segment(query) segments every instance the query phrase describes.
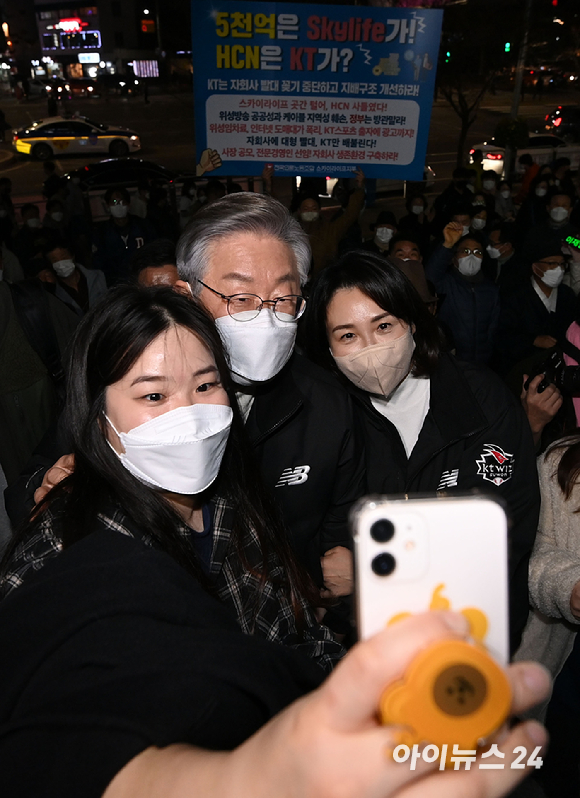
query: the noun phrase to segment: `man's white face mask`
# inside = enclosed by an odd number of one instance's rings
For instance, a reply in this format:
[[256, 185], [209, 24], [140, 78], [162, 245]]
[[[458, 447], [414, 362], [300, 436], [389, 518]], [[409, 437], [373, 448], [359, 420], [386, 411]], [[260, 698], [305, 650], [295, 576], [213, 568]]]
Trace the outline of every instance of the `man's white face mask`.
[[281, 321], [272, 310], [263, 308], [257, 316], [247, 321], [248, 313], [253, 315], [254, 311], [238, 313], [233, 316], [228, 315], [215, 319], [215, 323], [227, 353], [234, 382], [240, 385], [248, 386], [258, 382], [268, 381], [278, 374], [287, 363], [293, 351], [297, 330], [296, 320], [287, 313], [287, 321]]

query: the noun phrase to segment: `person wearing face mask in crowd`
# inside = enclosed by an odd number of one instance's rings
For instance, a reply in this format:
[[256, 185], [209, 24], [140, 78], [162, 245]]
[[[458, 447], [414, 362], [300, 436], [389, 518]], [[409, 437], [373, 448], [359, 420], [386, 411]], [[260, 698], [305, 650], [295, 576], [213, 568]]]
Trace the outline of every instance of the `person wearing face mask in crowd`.
[[537, 249], [547, 244], [553, 249], [560, 247], [567, 236], [573, 234], [577, 231], [570, 221], [570, 217], [574, 202], [573, 198], [554, 186], [543, 199], [548, 215], [546, 220], [535, 228], [530, 230], [523, 243], [523, 256], [531, 263]]
[[111, 218], [95, 226], [92, 249], [93, 251], [92, 266], [104, 272], [108, 286], [130, 279], [130, 259], [137, 250], [157, 237], [152, 227], [145, 220], [129, 215], [130, 195], [125, 188], [109, 188], [103, 197]]
[[521, 205], [524, 200], [528, 197], [532, 183], [540, 171], [540, 166], [532, 160], [532, 156], [528, 153], [523, 153], [518, 159], [518, 163], [524, 170], [521, 185], [517, 195], [514, 199], [514, 203], [517, 205]]
[[435, 320], [406, 276], [391, 262], [369, 253], [348, 253], [320, 276], [309, 301], [304, 338], [308, 355], [318, 364], [344, 376], [364, 432], [367, 488], [368, 493], [405, 494], [477, 489], [490, 492], [505, 501], [510, 521], [510, 617], [512, 650], [516, 648], [528, 615], [527, 566], [535, 535], [540, 501], [531, 433], [523, 412], [502, 382], [488, 370], [458, 360], [441, 351], [441, 335]]
[[501, 298], [521, 288], [529, 278], [529, 264], [522, 258], [518, 248], [519, 236], [516, 224], [511, 222], [496, 221], [488, 231], [488, 243], [486, 249], [489, 259], [486, 264], [486, 273], [498, 286]]
[[487, 209], [483, 206], [473, 206], [474, 215], [471, 219], [470, 226], [470, 231], [477, 233], [487, 239], [487, 226], [488, 222], [487, 215]]
[[64, 206], [60, 199], [50, 199], [46, 204], [46, 212], [42, 222], [44, 228], [58, 234], [61, 237], [66, 237], [68, 228], [67, 219]]
[[493, 342], [499, 318], [499, 292], [497, 287], [486, 275], [482, 266], [487, 255], [484, 240], [480, 235], [473, 233], [464, 234], [464, 229], [460, 222], [452, 222], [445, 227], [443, 243], [435, 250], [425, 267], [426, 276], [433, 284], [438, 294], [446, 296], [439, 310], [441, 321], [449, 327], [453, 336], [457, 358], [479, 364], [488, 364], [493, 352]]
[[[350, 400], [335, 380], [294, 350], [298, 321], [305, 305], [300, 289], [307, 279], [311, 256], [307, 236], [281, 203], [264, 195], [246, 193], [230, 195], [200, 210], [178, 242], [177, 259], [181, 290], [199, 299], [214, 318], [229, 359], [237, 398], [265, 485], [272, 494], [289, 529], [292, 548], [318, 585], [337, 598], [352, 592], [352, 576], [348, 514], [351, 504], [363, 494], [364, 466], [361, 446], [355, 428]], [[50, 487], [63, 476], [62, 465], [71, 463], [65, 456], [55, 464], [58, 455], [66, 455], [66, 430], [62, 430], [57, 444], [35, 461], [9, 496], [13, 521], [22, 517], [23, 509], [30, 506], [35, 487], [38, 502]], [[341, 634], [350, 631], [350, 621], [346, 608], [333, 609], [326, 617]]]
[[313, 195], [302, 198], [297, 211], [299, 223], [308, 236], [312, 252], [312, 277], [318, 273], [330, 263], [337, 254], [339, 242], [353, 223], [357, 221], [364, 204], [364, 173], [358, 168], [355, 172], [355, 188], [350, 197], [344, 212], [340, 217], [330, 220], [321, 214], [321, 208], [318, 196]]
[[505, 180], [499, 182], [498, 189], [495, 198], [495, 213], [502, 219], [512, 221], [515, 219], [515, 208], [511, 193], [511, 184]]
[[192, 214], [192, 209], [195, 203], [196, 199], [200, 201], [200, 205], [203, 204], [202, 199], [206, 202], [205, 192], [198, 196], [198, 192], [195, 181], [187, 178], [183, 183], [179, 200], [178, 207], [180, 228], [182, 231], [190, 219]]
[[493, 200], [495, 207], [495, 200], [499, 178], [495, 171], [491, 170], [485, 170], [482, 174], [482, 193], [487, 197]]
[[529, 232], [536, 227], [545, 223], [549, 219], [546, 207], [546, 197], [550, 189], [550, 180], [544, 175], [538, 174], [535, 179], [531, 182], [527, 198], [523, 202], [516, 216], [516, 224], [520, 238], [523, 241]]
[[407, 214], [400, 219], [398, 227], [401, 232], [405, 232], [411, 234], [413, 238], [418, 240], [422, 252], [427, 253], [429, 248], [432, 229], [431, 225], [433, 218], [433, 211], [429, 208], [427, 200], [424, 194], [410, 194], [405, 203]]
[[433, 209], [434, 217], [432, 225], [433, 235], [439, 235], [445, 226], [451, 219], [455, 212], [458, 205], [463, 206], [471, 203], [473, 194], [466, 186], [470, 177], [470, 170], [464, 167], [457, 167], [452, 174], [452, 181], [436, 199], [433, 203]]
[[393, 238], [397, 233], [397, 223], [395, 215], [390, 211], [381, 211], [377, 216], [375, 221], [369, 225], [369, 228], [374, 234], [373, 238], [365, 242], [362, 248], [368, 251], [383, 255], [387, 253]]
[[107, 293], [106, 281], [103, 272], [97, 269], [88, 269], [76, 261], [71, 247], [63, 240], [54, 239], [46, 248], [46, 256], [56, 277], [55, 296], [66, 304], [81, 317]]
[[576, 188], [571, 176], [571, 163], [569, 158], [565, 157], [562, 157], [555, 160], [552, 165], [554, 184], [561, 192], [568, 194], [573, 198], [576, 194]]
[[42, 194], [47, 199], [51, 199], [53, 196], [61, 191], [63, 183], [63, 178], [56, 174], [56, 164], [52, 161], [48, 160], [43, 163], [43, 170], [45, 177], [42, 188]]
[[23, 269], [25, 277], [34, 276], [36, 272], [34, 261], [40, 256], [47, 239], [48, 232], [43, 228], [38, 207], [32, 203], [26, 203], [21, 209], [22, 226], [13, 239], [13, 250]]
[[564, 339], [566, 331], [576, 316], [576, 297], [571, 288], [562, 283], [567, 265], [566, 259], [561, 250], [561, 243], [552, 244], [549, 240], [538, 246], [531, 261], [531, 274], [526, 285], [503, 300], [497, 338], [498, 370], [507, 375], [514, 386], [521, 385], [520, 375], [534, 373], [559, 341]]
[[147, 206], [150, 196], [150, 187], [147, 181], [143, 181], [139, 183], [136, 192], [132, 194], [129, 209], [129, 214], [144, 219], [147, 217]]

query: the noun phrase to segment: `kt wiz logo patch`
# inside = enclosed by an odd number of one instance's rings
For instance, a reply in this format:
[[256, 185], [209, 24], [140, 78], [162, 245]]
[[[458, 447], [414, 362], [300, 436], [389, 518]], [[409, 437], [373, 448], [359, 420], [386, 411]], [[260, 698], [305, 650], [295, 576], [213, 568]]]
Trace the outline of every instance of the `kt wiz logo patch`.
[[307, 481], [310, 469], [310, 465], [302, 465], [304, 466], [291, 467], [284, 469], [275, 487], [298, 485]]
[[514, 463], [514, 455], [506, 452], [499, 446], [492, 444], [484, 444], [483, 451], [479, 459], [476, 460], [478, 468], [478, 475], [482, 476], [484, 480], [492, 482], [494, 485], [499, 486], [510, 479], [513, 475]]

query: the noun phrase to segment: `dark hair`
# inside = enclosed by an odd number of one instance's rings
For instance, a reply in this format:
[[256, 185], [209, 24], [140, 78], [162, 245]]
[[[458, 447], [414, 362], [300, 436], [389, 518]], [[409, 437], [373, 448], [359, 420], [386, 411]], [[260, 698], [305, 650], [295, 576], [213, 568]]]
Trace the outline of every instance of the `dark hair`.
[[487, 170], [483, 170], [481, 178], [483, 183], [486, 179], [492, 179], [497, 187], [498, 180], [499, 180], [498, 176], [494, 170], [489, 169]]
[[20, 211], [23, 218], [24, 214], [29, 212], [30, 211], [35, 211], [39, 213], [39, 209], [37, 205], [29, 202], [22, 205]]
[[486, 239], [477, 231], [471, 232], [471, 231], [460, 238], [452, 248], [453, 255], [455, 256], [461, 244], [467, 240], [471, 240], [475, 241], [479, 244], [482, 249], [484, 253], [484, 258], [486, 251]]
[[[65, 548], [89, 534], [99, 513], [111, 505], [120, 507], [145, 537], [151, 539], [208, 588], [208, 584], [188, 537], [180, 534], [181, 519], [163, 496], [143, 484], [126, 469], [106, 440], [105, 390], [124, 376], [149, 344], [168, 329], [178, 325], [192, 331], [213, 355], [233, 412], [233, 422], [218, 478], [209, 491], [228, 499], [234, 508], [232, 541], [242, 562], [264, 585], [268, 576], [272, 553], [278, 553], [287, 578], [285, 586], [297, 617], [301, 621], [300, 594], [312, 597], [312, 589], [291, 554], [285, 531], [263, 488], [252, 459], [219, 335], [211, 318], [199, 303], [169, 288], [143, 289], [122, 285], [114, 289], [81, 320], [70, 349], [65, 417], [75, 459], [75, 471], [50, 491], [22, 531], [11, 543], [3, 561], [3, 571], [18, 542], [42, 521], [43, 510], [56, 499], [64, 502], [67, 511], [62, 514], [62, 541]], [[243, 543], [249, 528], [255, 529], [261, 547], [262, 561], [259, 566], [247, 563]]]
[[420, 199], [423, 203], [426, 210], [428, 207], [428, 203], [425, 195], [420, 192], [414, 192], [409, 195], [405, 203], [405, 206], [408, 212], [408, 213], [412, 213], [413, 200]]
[[129, 204], [130, 202], [130, 195], [127, 189], [123, 187], [117, 186], [119, 187], [112, 187], [108, 188], [104, 196], [104, 200], [109, 205], [113, 194], [117, 193], [121, 194], [124, 200]]
[[130, 266], [132, 275], [137, 278], [140, 272], [147, 268], [157, 268], [168, 264], [172, 265], [176, 265], [176, 244], [169, 239], [157, 239], [136, 250], [131, 259]]
[[50, 213], [53, 208], [55, 208], [55, 206], [59, 206], [64, 209], [64, 205], [62, 201], [60, 199], [56, 198], [52, 198], [47, 201], [46, 206], [46, 213]]
[[466, 167], [461, 166], [455, 168], [452, 173], [452, 180], [468, 180], [470, 176], [470, 170]]
[[537, 187], [541, 183], [546, 183], [549, 191], [552, 181], [552, 177], [551, 173], [547, 175], [546, 173], [542, 174], [538, 173], [531, 182], [528, 194], [532, 195]]
[[488, 234], [495, 231], [499, 231], [501, 243], [510, 243], [515, 246], [521, 240], [515, 222], [511, 221], [495, 221], [488, 231]]
[[391, 254], [396, 246], [403, 241], [408, 242], [413, 244], [421, 251], [420, 243], [418, 237], [414, 233], [410, 232], [401, 231], [396, 233], [391, 239], [389, 243], [388, 253]]
[[334, 264], [321, 272], [314, 286], [308, 303], [304, 321], [304, 346], [309, 357], [318, 364], [336, 373], [340, 373], [329, 350], [326, 326], [328, 307], [338, 290], [358, 288], [379, 306], [410, 326], [415, 325], [414, 339], [416, 347], [413, 356], [412, 373], [417, 376], [428, 376], [432, 374], [437, 364], [442, 347], [442, 338], [437, 324], [409, 279], [395, 266], [382, 256], [363, 251], [353, 251], [345, 254]]
[[313, 192], [300, 192], [297, 196], [297, 208], [300, 208], [303, 202], [309, 200], [314, 201], [320, 209], [321, 205], [319, 196]]
[[226, 194], [226, 186], [219, 179], [215, 178], [211, 178], [205, 186], [205, 192], [208, 199], [212, 196], [216, 198], [223, 198]]
[[534, 162], [530, 154], [528, 153], [524, 153], [519, 157], [518, 162], [523, 165], [533, 166]]
[[559, 187], [554, 185], [549, 190], [545, 197], [543, 198], [546, 205], [549, 205], [555, 196], [564, 196], [568, 197], [572, 206], [574, 205], [575, 199], [571, 196], [569, 192]]
[[181, 195], [184, 196], [188, 195], [191, 188], [197, 189], [196, 183], [195, 179], [188, 178], [184, 180], [181, 191]]
[[[580, 429], [574, 433], [556, 442], [545, 454], [545, 460], [556, 449], [561, 448], [566, 449], [560, 459], [556, 473], [558, 484], [562, 491], [566, 500], [569, 499], [575, 486], [578, 482], [580, 477]], [[580, 513], [580, 506], [573, 512]]]
[[554, 160], [552, 167], [553, 173], [559, 169], [564, 166], [570, 166], [572, 161], [567, 157], [563, 156]]
[[474, 207], [471, 203], [467, 202], [462, 202], [454, 205], [451, 214], [451, 218], [458, 215], [467, 215], [472, 218], [475, 214]]

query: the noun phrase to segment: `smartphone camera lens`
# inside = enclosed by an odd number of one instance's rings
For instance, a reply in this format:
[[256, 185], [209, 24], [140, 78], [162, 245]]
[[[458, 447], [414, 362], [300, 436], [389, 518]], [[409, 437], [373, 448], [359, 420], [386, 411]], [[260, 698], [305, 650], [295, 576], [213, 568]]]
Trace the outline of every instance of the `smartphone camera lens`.
[[380, 576], [389, 576], [395, 570], [396, 564], [395, 558], [389, 553], [383, 552], [375, 557], [372, 562], [371, 566], [374, 573]]
[[385, 543], [391, 540], [394, 534], [395, 530], [393, 523], [387, 519], [380, 519], [372, 524], [370, 530], [371, 537], [377, 542], [381, 543]]

